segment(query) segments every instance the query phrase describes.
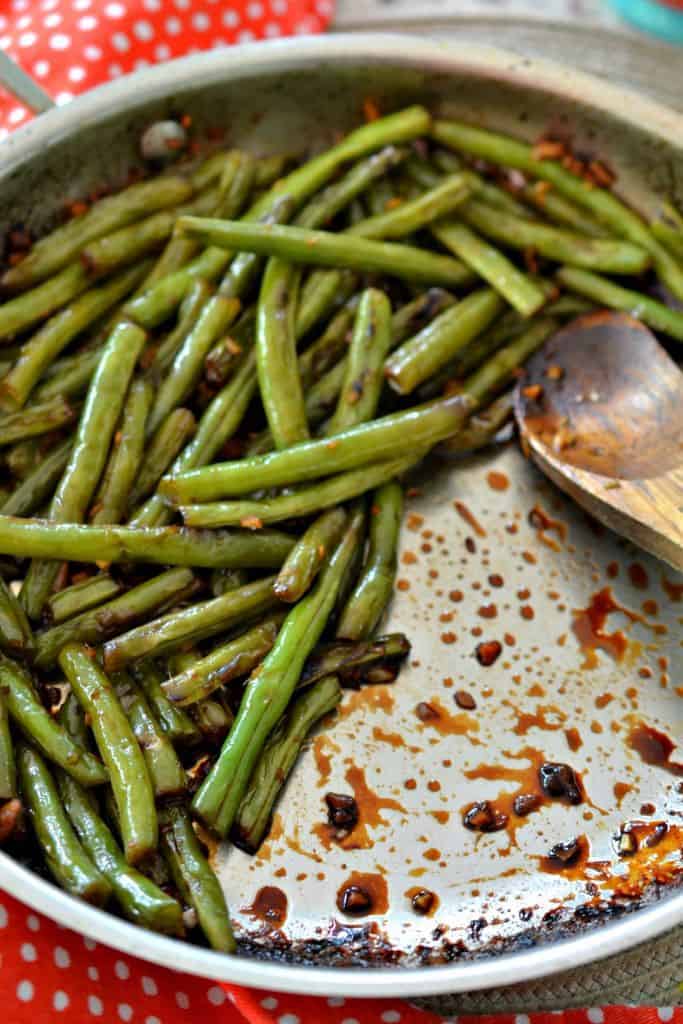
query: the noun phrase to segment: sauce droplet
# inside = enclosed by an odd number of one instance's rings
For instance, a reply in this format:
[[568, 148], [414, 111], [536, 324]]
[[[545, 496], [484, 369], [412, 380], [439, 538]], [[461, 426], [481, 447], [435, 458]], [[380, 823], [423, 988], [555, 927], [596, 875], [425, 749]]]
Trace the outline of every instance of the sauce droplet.
[[489, 486], [492, 490], [501, 492], [507, 490], [509, 486], [509, 480], [505, 473], [497, 471], [489, 471], [486, 478]]

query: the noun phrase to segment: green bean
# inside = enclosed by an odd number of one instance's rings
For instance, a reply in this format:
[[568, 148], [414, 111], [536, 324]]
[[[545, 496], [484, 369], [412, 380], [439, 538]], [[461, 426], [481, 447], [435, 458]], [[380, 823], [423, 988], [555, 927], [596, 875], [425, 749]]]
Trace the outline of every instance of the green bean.
[[93, 275], [101, 275], [111, 273], [159, 249], [171, 234], [176, 220], [177, 212], [162, 211], [93, 241], [80, 251], [80, 258], [89, 273]]
[[21, 781], [22, 793], [28, 807], [35, 835], [51, 874], [67, 892], [97, 906], [104, 906], [112, 891], [106, 879], [88, 857], [72, 828], [59, 796], [53, 777], [40, 754], [23, 743], [18, 748], [17, 759]]
[[[173, 474], [210, 463], [220, 449], [238, 428], [251, 401], [257, 390], [255, 355], [252, 349], [244, 358], [243, 362], [227, 385], [214, 397], [200, 419], [195, 437], [179, 456], [171, 470]], [[131, 522], [131, 526], [150, 528], [170, 522], [170, 513], [158, 491], [136, 513]]]
[[373, 634], [393, 594], [398, 555], [397, 551], [403, 505], [403, 494], [400, 485], [394, 481], [390, 481], [376, 490], [372, 495], [368, 551], [361, 575], [342, 612], [336, 633], [338, 637], [354, 640], [368, 639]]
[[85, 714], [73, 691], [69, 691], [57, 714], [57, 718], [59, 722], [78, 746], [84, 750], [90, 750], [90, 733], [86, 721]]
[[488, 327], [503, 308], [503, 301], [490, 287], [475, 292], [448, 309], [412, 338], [408, 340], [386, 360], [384, 371], [392, 388], [401, 394], [409, 393], [443, 367]]
[[86, 392], [93, 375], [101, 359], [103, 348], [96, 348], [73, 357], [58, 361], [53, 364], [54, 373], [47, 372], [44, 382], [38, 385], [33, 394], [33, 399], [38, 403], [48, 401], [60, 396], [67, 398], [79, 397]]
[[597, 220], [615, 233], [645, 248], [651, 255], [659, 275], [676, 297], [683, 300], [683, 269], [661, 244], [657, 241], [641, 218], [613, 194], [578, 177], [555, 161], [535, 159], [533, 148], [529, 145], [507, 137], [452, 121], [437, 121], [433, 128], [433, 136], [445, 145], [506, 166], [512, 167], [551, 183], [559, 193], [589, 210]]
[[569, 295], [563, 295], [549, 304], [544, 311], [546, 315], [562, 317], [565, 316], [572, 317], [581, 315], [591, 312], [595, 310], [595, 303], [577, 296]]
[[246, 571], [241, 569], [217, 569], [212, 571], [211, 576], [211, 593], [216, 597], [242, 586], [248, 582], [248, 575]]
[[524, 185], [520, 193], [526, 202], [545, 215], [548, 220], [593, 238], [603, 238], [610, 237], [610, 233], [585, 209], [571, 201], [544, 182], [537, 182]]
[[243, 221], [224, 221], [208, 218], [180, 217], [177, 230], [215, 245], [239, 249], [255, 254], [274, 256], [296, 263], [354, 269], [361, 271], [380, 272], [415, 282], [424, 282], [435, 285], [458, 286], [470, 280], [470, 274], [458, 261], [446, 256], [399, 243], [385, 243], [358, 237], [277, 225], [264, 226]]
[[10, 726], [8, 707], [8, 692], [3, 685], [0, 689], [0, 801], [7, 801], [17, 797], [17, 786], [15, 756]]
[[98, 201], [84, 215], [72, 219], [34, 244], [29, 254], [21, 263], [5, 272], [1, 280], [2, 286], [7, 289], [24, 289], [46, 278], [69, 263], [87, 243], [165, 207], [175, 206], [192, 196], [192, 186], [183, 178], [169, 175], [133, 185], [119, 193]]
[[[361, 158], [386, 146], [410, 141], [429, 130], [431, 119], [425, 108], [414, 106], [354, 130], [339, 143], [301, 166], [279, 181], [251, 206], [242, 219], [248, 222], [272, 221], [284, 199], [287, 206], [287, 217], [312, 195], [319, 191], [335, 174], [344, 163]], [[240, 295], [259, 267], [257, 254], [240, 253], [222, 290], [224, 294]]]
[[[50, 505], [49, 518], [56, 522], [79, 522], [83, 519], [103, 470], [112, 437], [137, 360], [146, 339], [145, 333], [131, 324], [123, 322], [116, 326], [110, 335], [90, 385], [77, 430], [70, 458]], [[58, 568], [56, 563], [32, 562], [22, 589], [22, 602], [30, 618], [37, 619], [48, 596]]]
[[543, 317], [533, 322], [520, 334], [499, 350], [486, 362], [467, 377], [463, 385], [463, 392], [477, 408], [491, 401], [499, 391], [509, 383], [515, 372], [526, 360], [534, 352], [558, 329], [558, 321], [549, 317]]
[[72, 441], [68, 439], [54, 448], [4, 501], [0, 508], [1, 514], [9, 516], [26, 516], [36, 510], [52, 493], [61, 476], [70, 456]]
[[431, 288], [396, 311], [392, 318], [392, 348], [396, 347], [404, 341], [424, 328], [430, 323], [441, 313], [455, 304], [456, 300], [452, 294], [442, 288]]
[[472, 188], [465, 174], [449, 178], [435, 187], [413, 199], [404, 201], [394, 208], [359, 222], [348, 229], [347, 234], [368, 239], [399, 239], [411, 234], [452, 212], [464, 202], [472, 192]]
[[348, 338], [354, 322], [358, 301], [354, 298], [347, 302], [330, 321], [326, 329], [320, 337], [308, 347], [298, 359], [298, 373], [305, 392], [345, 355], [348, 349]]
[[512, 216], [476, 200], [468, 200], [463, 206], [460, 214], [466, 223], [486, 236], [511, 247], [523, 250], [533, 248], [546, 258], [575, 266], [615, 273], [636, 275], [645, 271], [651, 261], [646, 250], [629, 242], [616, 239], [598, 239], [571, 233], [566, 230]]
[[305, 442], [285, 452], [278, 452], [232, 462], [220, 463], [165, 478], [160, 482], [160, 492], [175, 505], [208, 501], [228, 495], [246, 494], [265, 488], [284, 486], [319, 478], [322, 466], [328, 475], [363, 466], [372, 461], [395, 458], [398, 452], [403, 452], [407, 437], [415, 449], [429, 446], [455, 433], [472, 410], [461, 395], [389, 415], [351, 429], [335, 437]]
[[586, 271], [563, 266], [556, 274], [559, 283], [570, 290], [590, 299], [598, 304], [629, 313], [633, 317], [679, 341], [683, 341], [683, 314], [640, 292], [618, 286], [602, 276]]
[[405, 163], [404, 168], [409, 178], [422, 189], [427, 190], [437, 187], [443, 180], [441, 174], [437, 172], [429, 162], [415, 154], [410, 157]]
[[59, 787], [62, 801], [85, 850], [110, 884], [115, 898], [124, 916], [134, 923], [168, 935], [181, 936], [184, 932], [181, 906], [153, 882], [127, 863], [114, 837], [94, 808], [88, 794], [62, 773], [59, 778]]
[[[522, 315], [531, 316], [545, 304], [546, 298], [544, 293], [529, 275], [519, 270], [501, 253], [479, 237], [466, 225], [452, 221], [439, 223], [431, 228], [435, 237], [482, 277]], [[497, 211], [497, 215], [503, 217], [503, 211]]]
[[239, 364], [244, 350], [241, 344], [229, 334], [217, 341], [213, 346], [205, 358], [203, 372], [204, 377], [208, 384], [214, 387], [223, 387]]
[[158, 833], [154, 794], [144, 758], [130, 724], [109, 679], [90, 656], [86, 648], [70, 642], [60, 650], [59, 663], [89, 719], [97, 747], [107, 768], [118, 811], [126, 861], [130, 864], [136, 864], [156, 848]]
[[489, 406], [471, 417], [466, 426], [458, 434], [439, 445], [439, 453], [444, 454], [466, 455], [479, 450], [496, 441], [501, 430], [512, 419], [514, 410], [514, 390], [512, 389], [501, 395]]
[[181, 529], [175, 526], [146, 529], [113, 525], [98, 527], [66, 523], [58, 524], [36, 519], [21, 519], [0, 515], [0, 553], [70, 561], [117, 562], [133, 561], [155, 564], [212, 568], [279, 568], [293, 545], [295, 539], [278, 531], [261, 531], [256, 535], [247, 531], [228, 531], [220, 533]]
[[5, 581], [0, 576], [0, 648], [8, 654], [25, 658], [32, 655], [34, 643], [32, 631], [21, 604]]
[[125, 516], [129, 501], [129, 496], [143, 459], [145, 436], [145, 427], [152, 399], [151, 387], [146, 380], [136, 379], [132, 382], [121, 416], [120, 427], [114, 436], [110, 453], [95, 500], [94, 509], [91, 517], [93, 525], [98, 526], [120, 523]]
[[36, 664], [47, 669], [56, 663], [60, 650], [65, 644], [76, 641], [96, 645], [121, 632], [150, 613], [181, 599], [195, 584], [194, 574], [188, 569], [177, 568], [169, 570], [133, 588], [127, 592], [107, 602], [49, 629], [37, 637]]
[[186, 808], [178, 804], [170, 804], [160, 812], [161, 840], [162, 852], [177, 886], [187, 892], [191, 904], [194, 908], [201, 928], [213, 949], [226, 953], [235, 953], [236, 947], [224, 895], [220, 884], [209, 862], [203, 852]]
[[335, 709], [343, 694], [335, 676], [327, 676], [296, 698], [284, 718], [280, 720], [270, 735], [257, 761], [247, 787], [236, 814], [231, 836], [236, 845], [248, 852], [255, 853], [267, 831], [277, 797], [291, 772], [308, 734], [316, 722]]
[[194, 703], [209, 696], [217, 689], [238, 678], [245, 676], [257, 667], [274, 644], [283, 616], [277, 612], [237, 637], [217, 647], [206, 656], [195, 661], [191, 666], [178, 671], [162, 684], [163, 692], [174, 705], [183, 706]]
[[107, 642], [104, 647], [104, 664], [106, 670], [116, 671], [130, 663], [149, 657], [156, 657], [167, 652], [176, 650], [189, 642], [195, 643], [219, 633], [232, 626], [269, 611], [278, 603], [272, 591], [274, 577], [266, 577], [212, 599], [200, 602], [188, 608], [170, 613], [158, 619], [154, 619]]
[[162, 379], [168, 371], [174, 360], [178, 351], [195, 326], [197, 320], [213, 293], [213, 286], [203, 278], [199, 277], [193, 280], [180, 304], [178, 317], [176, 326], [169, 333], [160, 345], [155, 354], [148, 375], [155, 380]]
[[357, 496], [401, 474], [421, 460], [425, 453], [425, 447], [415, 447], [411, 439], [408, 452], [383, 462], [376, 462], [330, 477], [311, 486], [298, 489], [293, 493], [260, 500], [249, 500], [245, 499], [184, 506], [180, 510], [186, 523], [197, 524], [211, 528], [252, 518], [265, 523], [279, 522], [291, 518], [308, 515], [332, 507]]
[[[374, 182], [369, 188], [365, 197], [366, 203], [372, 216], [378, 216], [383, 214], [390, 208], [389, 205], [396, 197], [394, 188], [388, 178], [384, 177]], [[365, 213], [362, 219], [366, 219]]]
[[679, 260], [683, 260], [683, 231], [679, 228], [674, 228], [660, 221], [655, 221], [650, 224], [650, 229], [655, 237], [669, 249], [673, 256]]
[[0, 446], [7, 446], [28, 438], [39, 436], [59, 429], [73, 422], [76, 415], [75, 408], [60, 396], [51, 401], [40, 405], [33, 405], [28, 408], [0, 416]]
[[98, 785], [107, 781], [107, 773], [102, 763], [90, 753], [79, 748], [56, 720], [50, 715], [37, 694], [30, 676], [24, 668], [0, 654], [0, 685], [5, 689], [10, 716], [27, 738], [38, 747], [45, 756], [62, 767], [86, 786]]
[[390, 303], [384, 293], [376, 289], [367, 289], [361, 296], [347, 358], [345, 375], [336, 409], [326, 429], [326, 433], [335, 434], [373, 418], [377, 409], [384, 380], [382, 368], [392, 341], [392, 313]]
[[181, 449], [194, 434], [196, 429], [195, 417], [190, 410], [182, 407], [173, 409], [159, 427], [150, 444], [140, 467], [135, 484], [130, 495], [130, 506], [134, 508], [153, 491], [161, 478], [171, 465]]
[[11, 337], [41, 321], [46, 319], [85, 290], [90, 282], [87, 272], [79, 262], [66, 267], [54, 276], [31, 289], [0, 305], [0, 339]]
[[269, 735], [289, 703], [306, 659], [317, 643], [332, 609], [344, 571], [361, 539], [355, 529], [349, 528], [321, 572], [315, 585], [289, 612], [273, 648], [247, 686], [234, 724], [212, 769], [195, 796], [193, 803], [193, 812], [220, 835], [225, 836], [229, 833], [257, 761]]
[[259, 188], [268, 187], [280, 179], [287, 166], [291, 161], [291, 157], [286, 155], [278, 154], [273, 154], [256, 159], [255, 170], [254, 187]]
[[318, 517], [298, 540], [285, 561], [274, 583], [274, 592], [279, 599], [287, 603], [295, 603], [309, 590], [329, 553], [338, 543], [347, 523], [346, 513], [340, 508], [332, 508]]
[[410, 653], [411, 646], [404, 634], [396, 633], [378, 637], [371, 641], [355, 641], [340, 639], [318, 646], [305, 662], [297, 687], [307, 687], [330, 675], [336, 676], [342, 685], [355, 686], [364, 681], [373, 682], [380, 676], [384, 677], [390, 669], [395, 677], [395, 669]]
[[267, 263], [262, 280], [258, 304], [256, 336], [256, 362], [260, 393], [270, 430], [276, 447], [282, 450], [309, 437], [305, 412], [302, 385], [297, 371], [295, 325], [295, 316], [301, 272], [282, 259], [272, 258]]
[[174, 743], [184, 746], [194, 746], [200, 739], [199, 730], [188, 714], [171, 702], [162, 689], [162, 677], [156, 665], [150, 661], [145, 661], [132, 667], [131, 672], [142, 689], [164, 734]]
[[145, 698], [135, 682], [126, 672], [115, 674], [112, 680], [116, 696], [130, 724], [136, 739], [142, 751], [155, 797], [159, 799], [183, 793], [187, 783], [186, 775], [171, 743], [155, 719]]
[[208, 282], [213, 282], [221, 275], [229, 263], [231, 257], [229, 253], [214, 247], [210, 247], [184, 266], [155, 282], [146, 290], [128, 302], [123, 308], [124, 314], [143, 327], [152, 328], [157, 326], [173, 314], [182, 301], [195, 280], [202, 279]]
[[357, 287], [358, 277], [352, 270], [339, 271], [335, 270], [312, 270], [301, 287], [299, 303], [296, 315], [295, 332], [297, 341], [306, 336], [308, 332], [331, 312], [350, 299]]
[[53, 317], [23, 345], [17, 360], [9, 373], [4, 377], [0, 386], [2, 408], [15, 409], [24, 405], [29, 395], [46, 369], [63, 349], [80, 333], [125, 297], [141, 279], [145, 269], [145, 265], [127, 270], [111, 280], [82, 294]]
[[316, 228], [330, 221], [356, 198], [367, 190], [373, 182], [383, 179], [385, 175], [402, 162], [407, 154], [407, 150], [390, 145], [352, 166], [341, 179], [314, 195], [295, 220], [297, 226], [308, 228]]

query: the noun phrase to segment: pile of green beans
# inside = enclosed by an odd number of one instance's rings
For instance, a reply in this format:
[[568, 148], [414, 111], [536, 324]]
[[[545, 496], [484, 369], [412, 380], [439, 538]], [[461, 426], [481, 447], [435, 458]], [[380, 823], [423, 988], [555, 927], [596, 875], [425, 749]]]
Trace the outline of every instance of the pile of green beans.
[[311, 160], [223, 151], [184, 162], [101, 200], [9, 260], [0, 277], [0, 805], [10, 809], [0, 842], [19, 856], [26, 841], [36, 845], [51, 876], [69, 893], [168, 935], [198, 930], [215, 950], [236, 951], [226, 900], [201, 837], [208, 831], [253, 853], [267, 836], [273, 811], [310, 730], [333, 713], [347, 685], [394, 681], [411, 645], [402, 634], [377, 635], [394, 592], [403, 505], [402, 477], [431, 451], [460, 458], [510, 435], [514, 378], [528, 357], [568, 318], [603, 307], [628, 311], [674, 342], [683, 340], [683, 312], [652, 294], [653, 277], [683, 301], [683, 217], [671, 206], [651, 225], [614, 195], [516, 140], [452, 121], [436, 121], [417, 105], [363, 125]]

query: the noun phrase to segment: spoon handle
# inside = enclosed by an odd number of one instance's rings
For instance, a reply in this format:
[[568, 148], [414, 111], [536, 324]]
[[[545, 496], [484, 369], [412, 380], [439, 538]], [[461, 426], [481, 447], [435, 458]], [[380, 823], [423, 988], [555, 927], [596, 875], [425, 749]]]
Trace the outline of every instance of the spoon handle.
[[41, 113], [51, 108], [55, 105], [50, 96], [0, 48], [0, 81], [12, 95], [24, 103], [35, 113]]

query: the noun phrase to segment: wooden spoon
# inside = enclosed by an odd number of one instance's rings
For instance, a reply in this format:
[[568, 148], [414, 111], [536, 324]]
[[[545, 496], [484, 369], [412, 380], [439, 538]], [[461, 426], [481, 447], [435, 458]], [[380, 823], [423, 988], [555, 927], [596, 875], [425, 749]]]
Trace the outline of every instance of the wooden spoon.
[[515, 393], [515, 413], [524, 446], [542, 471], [591, 515], [676, 568], [683, 569], [683, 374], [646, 327], [627, 314], [602, 311], [580, 317], [555, 334], [530, 360]]

